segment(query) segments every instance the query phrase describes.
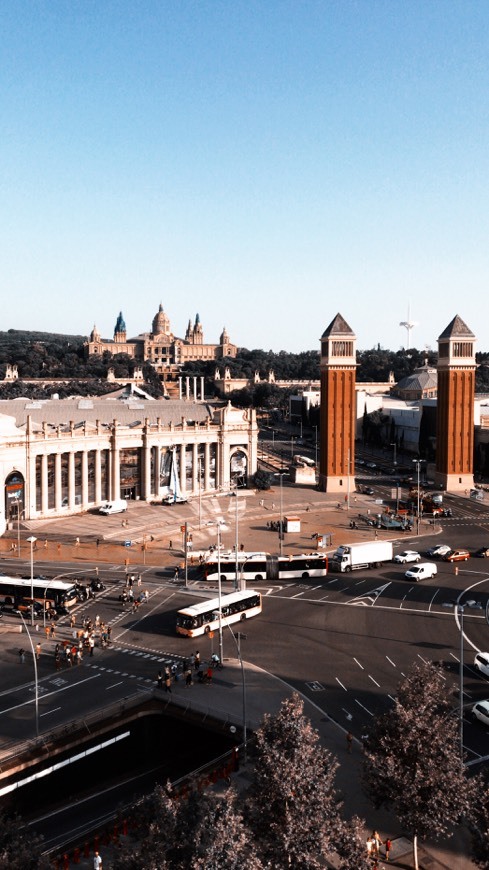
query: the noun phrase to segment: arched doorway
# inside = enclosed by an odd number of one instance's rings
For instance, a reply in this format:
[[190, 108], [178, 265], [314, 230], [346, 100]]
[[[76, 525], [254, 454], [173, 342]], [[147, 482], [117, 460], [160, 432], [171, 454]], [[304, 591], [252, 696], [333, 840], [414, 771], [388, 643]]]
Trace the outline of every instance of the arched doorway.
[[238, 449], [230, 455], [230, 480], [232, 488], [243, 488], [247, 486], [248, 457], [242, 449]]
[[14, 471], [6, 478], [5, 485], [5, 516], [9, 522], [20, 521], [24, 513], [25, 508], [24, 497], [25, 487], [23, 475], [19, 471]]

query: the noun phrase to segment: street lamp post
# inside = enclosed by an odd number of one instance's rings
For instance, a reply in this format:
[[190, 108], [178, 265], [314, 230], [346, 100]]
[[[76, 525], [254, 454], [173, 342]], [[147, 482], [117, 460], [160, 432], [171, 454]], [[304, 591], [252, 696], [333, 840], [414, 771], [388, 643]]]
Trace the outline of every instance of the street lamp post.
[[218, 564], [218, 598], [219, 620], [219, 624], [218, 628], [219, 634], [219, 656], [221, 664], [223, 663], [223, 643], [222, 620], [222, 606], [221, 602], [222, 596], [221, 563], [221, 524], [218, 520], [217, 525], [217, 536], [218, 558], [217, 560]]
[[33, 561], [33, 546], [36, 542], [38, 538], [31, 536], [26, 540], [30, 545], [30, 571], [31, 593], [31, 627], [34, 623], [34, 584]]
[[420, 471], [421, 459], [415, 459], [412, 461], [416, 464], [417, 474], [417, 533], [419, 536], [420, 524]]
[[281, 557], [283, 554], [283, 488], [282, 479], [285, 472], [282, 471], [275, 474], [275, 476], [278, 476], [280, 481], [280, 498], [279, 505], [280, 509], [279, 530], [279, 553]]
[[246, 640], [247, 636], [239, 631], [235, 635], [230, 625], [228, 626], [235, 642], [241, 669], [242, 681], [242, 699], [243, 733], [243, 740], [244, 760], [246, 763], [247, 757], [247, 736], [246, 713], [246, 693], [245, 672], [241, 652], [241, 648], [240, 644], [242, 639]]
[[28, 629], [23, 616], [21, 612], [19, 612], [25, 630], [28, 638], [32, 653], [34, 669], [35, 691], [35, 723], [36, 737], [39, 737], [39, 694], [38, 681], [37, 660], [33, 642], [31, 635]]
[[393, 457], [394, 455], [393, 462], [394, 467], [396, 470], [397, 463], [396, 458], [396, 454], [397, 446], [395, 442], [394, 442], [389, 445], [393, 447]]
[[460, 694], [460, 702], [459, 706], [460, 710], [460, 756], [463, 761], [463, 679], [464, 657], [464, 632], [463, 627], [464, 609], [464, 605], [458, 604], [456, 613], [460, 615], [460, 686], [459, 690]]

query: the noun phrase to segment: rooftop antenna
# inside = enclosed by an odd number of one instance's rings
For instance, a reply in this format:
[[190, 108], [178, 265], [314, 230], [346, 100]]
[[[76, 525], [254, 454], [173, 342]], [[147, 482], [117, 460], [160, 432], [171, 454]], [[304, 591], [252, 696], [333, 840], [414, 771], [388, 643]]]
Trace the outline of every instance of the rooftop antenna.
[[400, 322], [400, 326], [405, 328], [407, 332], [407, 340], [406, 349], [411, 348], [411, 332], [414, 327], [418, 325], [418, 322], [412, 321], [410, 318], [410, 306], [408, 303], [408, 311], [407, 320]]

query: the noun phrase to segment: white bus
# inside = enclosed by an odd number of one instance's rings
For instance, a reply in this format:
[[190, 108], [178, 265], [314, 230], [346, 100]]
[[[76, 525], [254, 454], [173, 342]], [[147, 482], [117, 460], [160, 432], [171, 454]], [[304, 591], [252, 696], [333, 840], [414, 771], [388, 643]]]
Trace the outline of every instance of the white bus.
[[17, 610], [28, 610], [33, 602], [43, 609], [52, 609], [62, 612], [69, 608], [77, 603], [77, 591], [74, 583], [58, 579], [50, 580], [43, 578], [33, 578], [32, 584], [30, 579], [0, 575], [0, 605]]
[[[251, 582], [265, 580], [306, 579], [310, 577], [326, 577], [328, 568], [328, 562], [327, 555], [316, 553], [286, 556], [273, 556], [267, 553], [249, 553], [239, 552], [238, 557], [238, 581]], [[220, 561], [220, 569], [221, 581], [236, 580], [236, 555], [227, 553], [221, 556], [219, 562], [215, 554], [204, 562], [202, 566], [205, 579], [218, 582]]]
[[190, 607], [182, 609], [177, 612], [176, 625], [176, 633], [189, 637], [195, 637], [218, 629], [220, 624], [227, 625], [247, 619], [260, 614], [262, 610], [262, 598], [260, 593], [252, 590], [247, 590], [221, 596], [221, 620], [219, 616], [219, 598], [211, 599]]

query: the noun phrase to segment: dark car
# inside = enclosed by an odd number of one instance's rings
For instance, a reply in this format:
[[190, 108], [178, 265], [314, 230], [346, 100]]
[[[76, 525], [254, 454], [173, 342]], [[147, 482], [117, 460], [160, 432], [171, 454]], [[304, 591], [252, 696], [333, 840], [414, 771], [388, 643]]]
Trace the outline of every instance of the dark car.
[[487, 558], [489, 558], [489, 547], [482, 547], [473, 553], [474, 557]]
[[367, 486], [363, 488], [363, 493], [370, 496], [374, 495], [374, 490], [372, 487], [368, 486]]

